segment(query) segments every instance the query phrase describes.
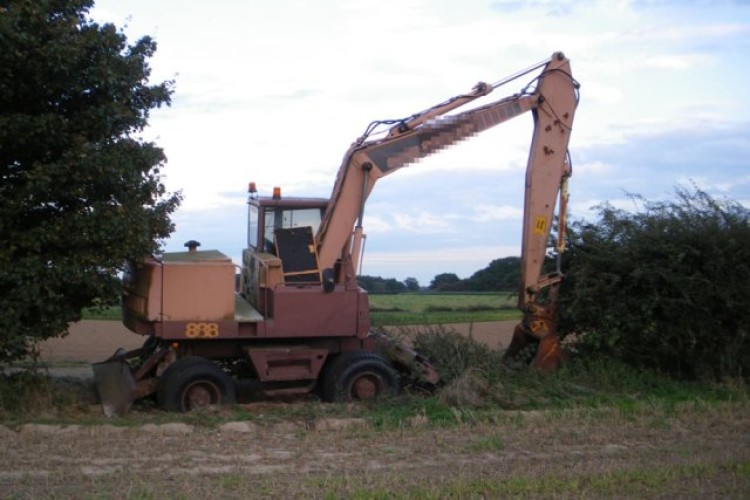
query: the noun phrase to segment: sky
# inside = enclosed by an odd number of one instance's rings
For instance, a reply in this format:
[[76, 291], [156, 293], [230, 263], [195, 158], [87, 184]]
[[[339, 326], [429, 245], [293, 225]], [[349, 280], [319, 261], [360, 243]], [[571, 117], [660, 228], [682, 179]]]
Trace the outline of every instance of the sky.
[[[478, 81], [495, 82], [561, 51], [568, 57], [582, 93], [570, 142], [572, 165], [569, 217], [595, 221], [595, 206], [605, 202], [624, 209], [636, 209], [630, 193], [655, 201], [672, 198], [676, 188], [696, 186], [714, 196], [729, 198], [750, 207], [750, 103], [746, 90], [750, 73], [750, 0], [377, 0], [273, 1], [215, 0], [209, 3], [190, 0], [97, 0], [91, 18], [120, 26], [131, 42], [147, 34], [155, 39], [159, 47], [151, 62], [151, 83], [175, 80], [172, 106], [152, 111], [144, 139], [156, 142], [168, 156], [163, 179], [168, 191], [181, 191], [185, 199], [174, 217], [176, 231], [164, 244], [165, 251], [181, 251], [186, 240], [200, 240], [203, 249], [218, 249], [238, 261], [246, 241], [247, 184], [254, 180], [263, 196], [279, 185], [284, 196], [328, 197], [345, 151], [373, 120], [405, 117], [471, 89]], [[362, 274], [403, 279], [414, 276], [425, 286], [439, 273], [451, 272], [464, 279], [496, 258], [519, 255], [525, 169], [532, 130], [532, 114], [527, 113], [378, 181], [368, 201], [363, 222], [367, 237]], [[517, 93], [526, 82], [521, 79], [494, 91], [494, 99]]]

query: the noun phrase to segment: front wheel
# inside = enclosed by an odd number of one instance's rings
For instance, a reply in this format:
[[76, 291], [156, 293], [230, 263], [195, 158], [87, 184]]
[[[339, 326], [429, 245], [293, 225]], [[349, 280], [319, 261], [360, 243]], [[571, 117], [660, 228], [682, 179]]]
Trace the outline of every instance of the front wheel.
[[230, 376], [208, 359], [196, 357], [186, 357], [175, 362], [165, 371], [159, 381], [157, 389], [157, 400], [160, 406], [167, 411], [186, 412], [196, 408], [212, 405], [230, 405], [235, 403], [236, 397], [234, 382]]
[[387, 361], [374, 353], [364, 352], [347, 352], [339, 355], [327, 369], [322, 382], [322, 395], [324, 400], [331, 402], [348, 402], [360, 400], [364, 401], [382, 397], [390, 397], [397, 394], [399, 387], [398, 375]]

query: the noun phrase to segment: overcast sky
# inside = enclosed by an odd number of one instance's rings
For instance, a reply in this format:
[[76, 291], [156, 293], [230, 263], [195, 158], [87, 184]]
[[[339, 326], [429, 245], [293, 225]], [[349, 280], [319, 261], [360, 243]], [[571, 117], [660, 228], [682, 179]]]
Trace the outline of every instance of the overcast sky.
[[[633, 208], [627, 193], [637, 193], [654, 200], [671, 197], [675, 187], [694, 184], [716, 196], [726, 196], [750, 206], [748, 63], [750, 52], [750, 0], [561, 0], [382, 0], [258, 1], [97, 0], [92, 18], [122, 26], [131, 41], [148, 34], [159, 44], [152, 62], [152, 82], [176, 80], [172, 107], [153, 111], [146, 137], [163, 147], [168, 157], [164, 180], [170, 191], [182, 190], [184, 203], [175, 217], [177, 231], [165, 244], [166, 251], [182, 250], [184, 241], [197, 238], [205, 249], [218, 249], [238, 260], [246, 238], [246, 188], [254, 180], [263, 195], [280, 185], [285, 196], [328, 196], [344, 152], [372, 120], [406, 116], [470, 89], [479, 81], [494, 82], [562, 50], [571, 60], [574, 76], [581, 84], [581, 97], [570, 144], [574, 172], [571, 181], [571, 218], [592, 218], [591, 206], [606, 201], [623, 208]], [[363, 273], [403, 279], [413, 275], [425, 286], [437, 273], [452, 272], [466, 278], [495, 258], [519, 254], [524, 172], [532, 127], [529, 113], [379, 181], [368, 202], [365, 218], [367, 239]], [[517, 81], [492, 93], [494, 98], [516, 93], [525, 82]]]

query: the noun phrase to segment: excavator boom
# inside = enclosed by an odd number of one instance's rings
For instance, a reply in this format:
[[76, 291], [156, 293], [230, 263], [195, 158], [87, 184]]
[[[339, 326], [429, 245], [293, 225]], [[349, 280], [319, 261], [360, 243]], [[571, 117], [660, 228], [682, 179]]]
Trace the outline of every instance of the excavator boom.
[[[564, 209], [567, 193], [567, 179], [572, 174], [568, 155], [568, 145], [578, 98], [578, 84], [572, 76], [569, 60], [559, 51], [545, 61], [493, 85], [479, 83], [472, 90], [404, 119], [372, 123], [362, 137], [355, 141], [346, 153], [334, 184], [330, 203], [316, 236], [316, 241], [321, 269], [332, 268], [337, 264], [344, 270], [338, 276], [339, 283], [352, 280], [359, 258], [365, 202], [378, 179], [412, 163], [531, 110], [535, 122], [526, 172], [522, 250], [521, 288], [519, 295], [519, 306], [525, 314], [519, 339], [554, 337], [554, 300], [560, 274], [541, 276], [558, 196]], [[540, 73], [518, 93], [469, 110], [448, 114], [490, 93], [496, 88], [540, 68]], [[370, 139], [376, 125], [392, 125], [385, 138]], [[555, 355], [543, 364], [539, 357], [536, 363], [543, 367], [556, 364], [559, 356]], [[564, 232], [564, 213], [560, 212], [559, 231]], [[510, 347], [511, 352], [520, 351], [519, 340]]]

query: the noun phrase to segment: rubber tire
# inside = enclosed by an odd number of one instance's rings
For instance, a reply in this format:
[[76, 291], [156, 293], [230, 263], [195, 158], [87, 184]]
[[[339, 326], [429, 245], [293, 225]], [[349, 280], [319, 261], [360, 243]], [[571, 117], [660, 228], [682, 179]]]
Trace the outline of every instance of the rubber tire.
[[[397, 395], [399, 388], [399, 378], [397, 373], [385, 359], [378, 355], [370, 352], [353, 351], [339, 354], [327, 368], [322, 381], [321, 394], [324, 401], [342, 403], [366, 399], [367, 400], [383, 397], [391, 397]], [[354, 382], [366, 376], [367, 388], [374, 390], [373, 394], [365, 398], [360, 397], [352, 393], [355, 389]]]
[[182, 412], [187, 412], [195, 408], [187, 398], [187, 391], [193, 388], [202, 387], [211, 401], [206, 404], [215, 405], [231, 405], [236, 403], [236, 391], [233, 379], [214, 363], [205, 358], [191, 356], [180, 359], [168, 367], [160, 378], [157, 387], [157, 402], [165, 411]]
[[157, 403], [166, 399], [166, 381], [175, 377], [178, 373], [191, 366], [199, 364], [212, 364], [212, 362], [206, 358], [195, 356], [187, 356], [177, 360], [167, 367], [167, 369], [161, 374], [157, 383], [156, 394]]

